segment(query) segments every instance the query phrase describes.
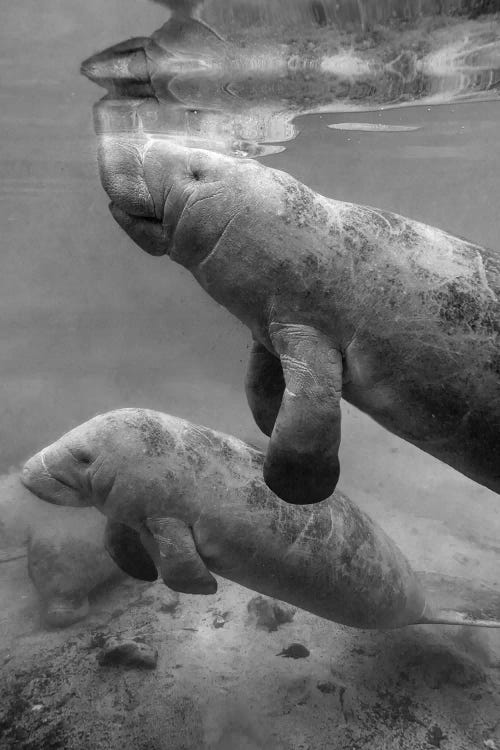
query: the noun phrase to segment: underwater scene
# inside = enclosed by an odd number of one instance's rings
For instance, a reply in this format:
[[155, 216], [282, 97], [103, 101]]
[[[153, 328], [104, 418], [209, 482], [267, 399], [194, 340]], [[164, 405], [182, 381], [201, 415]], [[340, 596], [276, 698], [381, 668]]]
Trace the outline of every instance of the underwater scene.
[[500, 750], [500, 131], [500, 2], [496, 0], [46, 0], [20, 0], [2, 8], [0, 114], [2, 257], [0, 288], [2, 355], [0, 443], [0, 748], [26, 750]]

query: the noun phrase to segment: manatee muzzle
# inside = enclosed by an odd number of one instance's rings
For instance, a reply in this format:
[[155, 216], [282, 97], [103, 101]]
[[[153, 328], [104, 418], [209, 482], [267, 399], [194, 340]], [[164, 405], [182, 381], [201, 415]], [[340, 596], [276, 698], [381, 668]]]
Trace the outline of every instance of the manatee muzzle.
[[84, 495], [77, 479], [69, 472], [61, 468], [54, 468], [42, 450], [26, 462], [20, 476], [22, 484], [34, 494], [41, 499], [52, 504], [64, 506], [79, 507], [85, 507], [91, 505]]
[[139, 247], [149, 254], [156, 256], [169, 255], [171, 248], [173, 232], [173, 228], [154, 218], [133, 215], [122, 209], [117, 204], [112, 202], [109, 206], [110, 211], [114, 219]]

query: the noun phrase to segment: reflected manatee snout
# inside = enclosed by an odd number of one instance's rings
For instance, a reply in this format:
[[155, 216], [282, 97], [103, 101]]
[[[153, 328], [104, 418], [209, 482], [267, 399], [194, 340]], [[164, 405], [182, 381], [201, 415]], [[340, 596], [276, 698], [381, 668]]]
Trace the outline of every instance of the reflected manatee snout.
[[94, 55], [81, 63], [80, 73], [101, 86], [107, 83], [124, 83], [138, 81], [148, 82], [149, 77], [146, 58], [143, 47], [139, 46], [120, 53], [114, 48]]
[[[82, 64], [81, 73], [117, 98], [139, 96], [148, 102], [138, 123], [138, 128], [150, 134], [198, 139], [198, 143], [186, 143], [237, 155], [239, 151], [252, 158], [280, 151], [283, 147], [270, 145], [285, 141], [298, 133], [292, 122], [297, 115], [319, 112], [356, 111], [419, 102], [440, 103], [471, 98], [496, 96], [499, 76], [500, 36], [489, 24], [479, 21], [453, 25], [442, 30], [438, 23], [429, 36], [427, 26], [396, 30], [385, 39], [367, 46], [365, 39], [346, 29], [340, 33], [343, 21], [333, 6], [326, 10], [324, 3], [298, 1], [293, 3], [274, 3], [272, 11], [263, 3], [255, 3], [255, 18], [248, 24], [236, 9], [230, 9], [235, 21], [228, 26], [216, 11], [215, 16], [224, 26], [220, 34], [205, 22], [211, 18], [192, 17], [188, 8], [175, 8], [169, 20], [149, 37], [138, 37], [124, 41], [90, 57]], [[185, 123], [170, 122], [171, 105], [185, 107]], [[188, 121], [191, 110], [196, 110], [202, 127], [194, 134]], [[279, 29], [275, 25], [281, 12], [289, 25]], [[215, 8], [204, 8], [209, 17]], [[302, 38], [306, 35], [310, 41], [305, 45]]]
[[122, 91], [142, 96], [150, 96], [154, 94], [150, 85], [150, 76], [145, 49], [148, 39], [139, 37], [115, 45], [99, 53], [94, 54], [82, 62], [80, 68], [80, 73], [93, 82], [118, 94]]

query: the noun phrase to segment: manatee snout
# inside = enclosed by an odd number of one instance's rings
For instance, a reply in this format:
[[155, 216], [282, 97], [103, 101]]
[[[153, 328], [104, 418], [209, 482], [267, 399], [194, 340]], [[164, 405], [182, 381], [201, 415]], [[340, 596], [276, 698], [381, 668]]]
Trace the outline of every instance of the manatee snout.
[[161, 145], [146, 141], [140, 136], [127, 136], [123, 133], [110, 131], [114, 124], [108, 122], [108, 110], [102, 107], [98, 107], [95, 114], [96, 130], [101, 130], [102, 134], [99, 139], [98, 159], [102, 183], [111, 200], [109, 208], [114, 219], [139, 247], [150, 254], [156, 256], [170, 254], [177, 215], [166, 215], [165, 208], [166, 197], [179, 180], [179, 176], [186, 168], [182, 161], [183, 153], [177, 154], [166, 165], [158, 156], [157, 151], [162, 149]]
[[20, 478], [23, 485], [41, 499], [52, 504], [64, 506], [79, 507], [85, 507], [92, 504], [86, 501], [80, 490], [78, 477], [74, 476], [75, 472], [62, 466], [58, 469], [54, 469], [54, 462], [44, 455], [44, 451], [41, 451], [26, 462], [21, 472]]
[[156, 219], [136, 216], [130, 214], [115, 203], [109, 203], [109, 209], [114, 219], [139, 247], [149, 254], [155, 256], [161, 256], [167, 254], [169, 250], [171, 238], [171, 228]]

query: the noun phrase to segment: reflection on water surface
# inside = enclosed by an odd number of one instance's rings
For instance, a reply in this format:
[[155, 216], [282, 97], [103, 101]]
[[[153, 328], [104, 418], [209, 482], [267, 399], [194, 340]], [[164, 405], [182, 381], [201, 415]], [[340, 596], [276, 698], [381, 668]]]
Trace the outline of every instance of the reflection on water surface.
[[[266, 6], [256, 3], [253, 8], [259, 12], [250, 24], [243, 22], [246, 5], [233, 10], [233, 21], [229, 26], [223, 22], [220, 33], [201, 19], [174, 12], [169, 20], [149, 37], [132, 38], [90, 57], [82, 65], [82, 73], [111, 92], [99, 110], [97, 127], [100, 132], [128, 129], [150, 135], [172, 137], [186, 145], [198, 145], [241, 155], [260, 156], [282, 150], [279, 146], [262, 145], [286, 141], [297, 133], [292, 121], [298, 114], [370, 109], [376, 106], [398, 106], [404, 103], [440, 103], [462, 100], [496, 98], [500, 74], [500, 43], [497, 25], [489, 20], [467, 21], [443, 17], [433, 22], [422, 23], [416, 18], [408, 25], [383, 28], [378, 38], [371, 33], [319, 22], [308, 3], [302, 0], [280, 10], [287, 23], [279, 23]], [[211, 20], [215, 10], [208, 5], [201, 10]], [[272, 7], [277, 14], [280, 3]]]

